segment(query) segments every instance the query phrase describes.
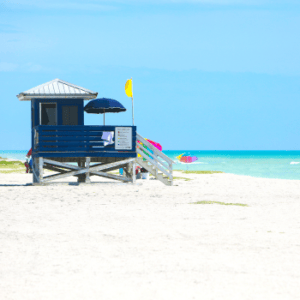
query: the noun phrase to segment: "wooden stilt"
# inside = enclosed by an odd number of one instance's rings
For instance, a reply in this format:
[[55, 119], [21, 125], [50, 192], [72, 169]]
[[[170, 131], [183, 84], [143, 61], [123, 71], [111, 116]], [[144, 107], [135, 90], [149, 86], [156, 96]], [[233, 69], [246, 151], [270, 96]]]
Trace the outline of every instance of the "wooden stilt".
[[[91, 183], [90, 176], [90, 172], [87, 172], [85, 178], [85, 182], [87, 183]], [[86, 168], [89, 168], [90, 167], [90, 163], [91, 159], [92, 158], [88, 157], [86, 159]]]
[[[80, 174], [78, 177], [77, 182], [80, 183], [84, 183], [86, 180], [86, 174]], [[78, 167], [83, 168], [85, 167], [85, 162], [82, 162], [81, 160], [79, 161], [78, 162]]]
[[131, 182], [132, 180], [132, 164], [130, 163], [128, 163], [124, 169], [125, 171], [126, 176]]
[[123, 171], [124, 171], [126, 177], [131, 180], [131, 174], [129, 170], [130, 170], [129, 164], [127, 164], [127, 165], [123, 167]]
[[38, 163], [39, 171], [39, 182], [42, 182], [43, 178], [43, 167], [44, 163], [43, 161], [43, 157], [40, 157], [39, 160], [39, 165]]
[[33, 184], [36, 185], [40, 184], [39, 167], [39, 159], [38, 157], [34, 157], [33, 160]]
[[132, 183], [135, 184], [136, 182], [136, 164], [134, 160], [132, 163]]

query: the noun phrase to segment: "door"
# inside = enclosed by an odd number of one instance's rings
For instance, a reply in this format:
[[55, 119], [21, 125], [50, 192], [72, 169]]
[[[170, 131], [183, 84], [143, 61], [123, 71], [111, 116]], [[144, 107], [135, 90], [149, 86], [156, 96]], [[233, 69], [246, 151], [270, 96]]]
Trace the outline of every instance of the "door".
[[[40, 103], [40, 125], [56, 126], [57, 124], [57, 104], [55, 103]], [[48, 140], [45, 140], [38, 144], [40, 146], [39, 150], [50, 151], [48, 150], [53, 151], [54, 149], [52, 148], [57, 148], [56, 142], [57, 144], [58, 140], [54, 139], [58, 136], [56, 134], [56, 130], [45, 130], [43, 134], [44, 138], [48, 137], [52, 139]]]
[[40, 103], [40, 125], [57, 125], [57, 107], [56, 103]]

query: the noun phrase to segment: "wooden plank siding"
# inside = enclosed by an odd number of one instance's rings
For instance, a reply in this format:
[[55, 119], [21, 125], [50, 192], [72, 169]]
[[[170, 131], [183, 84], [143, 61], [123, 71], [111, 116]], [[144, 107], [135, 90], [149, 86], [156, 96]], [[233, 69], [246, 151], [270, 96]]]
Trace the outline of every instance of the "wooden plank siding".
[[[74, 126], [50, 126], [40, 125], [34, 127], [33, 156], [36, 157], [110, 157], [120, 157], [124, 158], [129, 157], [137, 157], [136, 148], [136, 126], [86, 126], [82, 125]], [[132, 150], [115, 150], [115, 127], [132, 127]], [[113, 144], [105, 146], [102, 136], [103, 133], [108, 131], [114, 132]]]

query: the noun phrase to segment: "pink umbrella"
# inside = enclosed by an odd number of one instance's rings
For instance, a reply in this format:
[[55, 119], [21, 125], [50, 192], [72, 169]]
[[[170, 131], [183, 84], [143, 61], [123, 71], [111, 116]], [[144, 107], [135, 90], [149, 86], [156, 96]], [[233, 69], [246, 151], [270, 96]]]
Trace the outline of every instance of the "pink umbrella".
[[[148, 139], [144, 139], [146, 140], [160, 151], [162, 151], [162, 146], [158, 143]], [[148, 156], [149, 156], [149, 154], [143, 150], [143, 148], [148, 149], [149, 152], [153, 153], [154, 152], [150, 149], [140, 141], [138, 139], [138, 143], [142, 145], [144, 147], [140, 147], [138, 145], [138, 149], [139, 148]], [[144, 156], [143, 158], [144, 162], [146, 159]], [[138, 153], [138, 157], [141, 157], [140, 153], [139, 155]], [[152, 158], [151, 155], [150, 158]]]
[[161, 144], [158, 143], [148, 139], [145, 139], [160, 151], [162, 151], [162, 147]]
[[191, 157], [193, 156], [182, 156], [180, 159], [181, 162], [188, 163], [192, 163], [196, 161], [197, 160], [199, 159], [195, 156]]

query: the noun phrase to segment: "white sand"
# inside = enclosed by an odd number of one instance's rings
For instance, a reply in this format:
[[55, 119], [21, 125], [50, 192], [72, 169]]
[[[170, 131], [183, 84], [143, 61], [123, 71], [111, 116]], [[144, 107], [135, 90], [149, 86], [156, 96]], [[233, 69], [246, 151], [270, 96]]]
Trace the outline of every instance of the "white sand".
[[[30, 174], [0, 174], [0, 300], [7, 300], [53, 300], [136, 299], [140, 300], [181, 299], [300, 299], [300, 181], [263, 179], [225, 174], [203, 175], [182, 175], [195, 179], [191, 181], [175, 181], [176, 186], [168, 187], [154, 180], [139, 180], [137, 186], [99, 179], [102, 183], [75, 185], [64, 183], [36, 187], [21, 185], [32, 181]], [[250, 207], [190, 204], [202, 200], [207, 200], [248, 204]]]

